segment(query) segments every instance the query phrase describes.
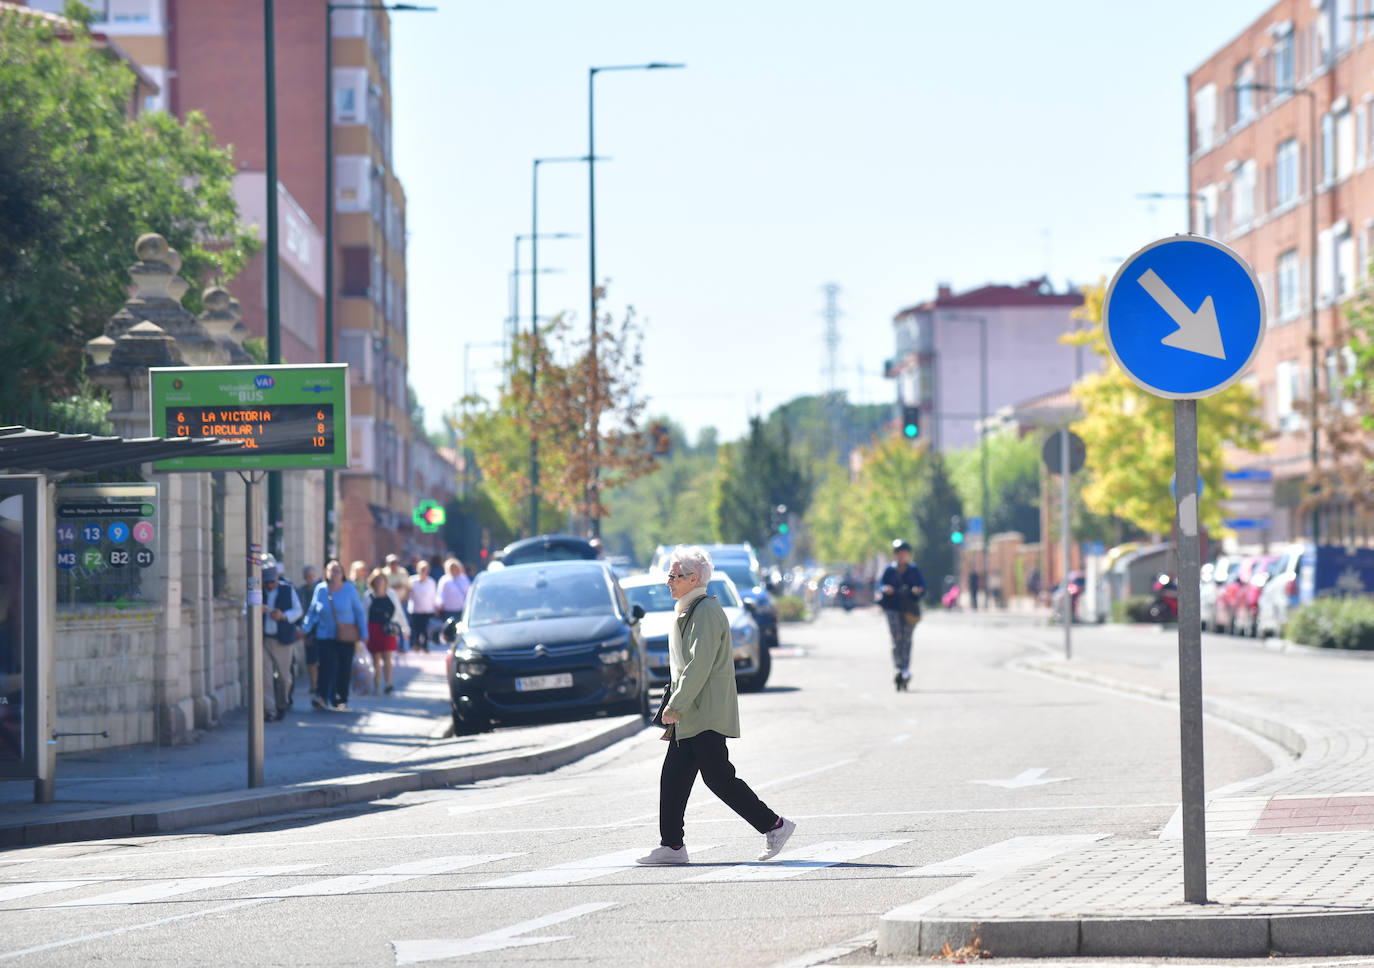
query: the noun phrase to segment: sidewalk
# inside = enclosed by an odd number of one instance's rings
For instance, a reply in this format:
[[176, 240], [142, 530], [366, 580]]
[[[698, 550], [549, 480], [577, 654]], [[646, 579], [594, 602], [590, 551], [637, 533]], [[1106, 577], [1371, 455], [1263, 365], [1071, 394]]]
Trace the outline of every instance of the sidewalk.
[[[974, 944], [996, 957], [1139, 956], [1213, 957], [1374, 954], [1374, 703], [1374, 655], [1311, 650], [1288, 643], [1203, 636], [1203, 695], [1205, 712], [1265, 736], [1297, 759], [1290, 765], [1228, 789], [1207, 791], [1207, 905], [1184, 903], [1180, 814], [1176, 814], [1157, 840], [1104, 839], [1011, 869], [981, 874], [882, 916], [878, 931], [879, 955], [929, 955]], [[1074, 626], [1072, 661], [1063, 659], [1063, 628], [1002, 622], [998, 633], [1045, 653], [1016, 664], [1029, 671], [1177, 703], [1177, 632], [1152, 626]]]
[[0, 847], [142, 835], [279, 814], [300, 809], [366, 801], [406, 791], [555, 769], [642, 730], [640, 717], [615, 717], [505, 729], [472, 737], [443, 738], [451, 723], [443, 653], [398, 653], [392, 695], [351, 697], [349, 713], [313, 710], [305, 683], [297, 685], [294, 706], [283, 721], [264, 725], [263, 787], [247, 787], [247, 710], [235, 710], [196, 743], [172, 747], [143, 746], [57, 756], [56, 802], [35, 805], [32, 781], [0, 781]]

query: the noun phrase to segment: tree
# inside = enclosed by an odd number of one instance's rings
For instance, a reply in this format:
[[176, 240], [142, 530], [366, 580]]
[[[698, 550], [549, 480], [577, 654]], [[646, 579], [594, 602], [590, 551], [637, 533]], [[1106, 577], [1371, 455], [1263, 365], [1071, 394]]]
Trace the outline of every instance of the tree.
[[[1029, 542], [1040, 541], [1040, 441], [1034, 434], [1020, 437], [1010, 433], [990, 434], [986, 442], [988, 461], [988, 520], [985, 524], [985, 533], [989, 535], [1012, 531], [1022, 533]], [[978, 444], [948, 455], [949, 472], [963, 504], [973, 514], [982, 515], [982, 454]]]
[[848, 452], [855, 446], [865, 444], [881, 433], [883, 428], [892, 418], [892, 406], [888, 404], [851, 405], [843, 393], [797, 397], [777, 407], [770, 413], [767, 423], [773, 431], [786, 427], [795, 449], [816, 459], [835, 457]]
[[204, 286], [233, 278], [257, 247], [255, 233], [239, 223], [232, 191], [234, 168], [230, 150], [218, 147], [203, 116], [193, 113], [183, 122], [159, 111], [128, 118], [135, 79], [125, 63], [92, 42], [84, 23], [76, 23], [67, 38], [41, 18], [18, 14], [0, 17], [0, 166], [0, 356], [7, 364], [0, 372], [0, 410], [69, 394], [78, 388], [85, 342], [98, 334], [125, 297], [133, 242], [142, 234], [156, 231], [184, 257], [181, 272], [197, 294]]
[[[476, 456], [482, 473], [520, 521], [531, 494], [529, 451], [531, 437], [537, 442], [540, 497], [555, 509], [587, 519], [606, 517], [607, 509], [601, 498], [651, 471], [656, 464], [642, 418], [645, 402], [637, 393], [641, 336], [632, 311], [618, 326], [608, 320], [599, 330], [597, 359], [593, 360], [588, 347], [561, 315], [544, 328], [537, 342], [527, 333], [519, 334], [500, 395], [494, 406], [476, 395], [464, 401], [463, 432], [465, 444]], [[532, 382], [529, 372], [532, 354], [538, 377]]]
[[[1086, 345], [1109, 362], [1102, 372], [1085, 375], [1072, 390], [1085, 414], [1073, 427], [1085, 442], [1090, 476], [1081, 493], [1088, 509], [1097, 514], [1118, 516], [1153, 534], [1170, 533], [1175, 513], [1169, 486], [1174, 466], [1173, 401], [1147, 392], [1131, 381], [1109, 356], [1101, 323], [1104, 286], [1085, 287], [1085, 303], [1077, 315], [1090, 326], [1060, 338], [1069, 345]], [[1249, 386], [1239, 382], [1198, 402], [1198, 459], [1204, 491], [1200, 507], [1200, 522], [1213, 532], [1223, 529], [1220, 502], [1230, 495], [1223, 482], [1223, 448], [1228, 445], [1243, 451], [1259, 452], [1265, 427], [1259, 416], [1259, 400]]]
[[804, 515], [811, 498], [814, 482], [794, 451], [786, 425], [775, 431], [770, 430], [760, 418], [752, 417], [746, 438], [721, 448], [720, 468], [711, 502], [711, 517], [716, 540], [733, 542], [746, 541], [758, 547], [764, 547], [771, 537], [774, 512], [779, 505], [785, 505], [791, 514]]
[[1328, 389], [1318, 397], [1319, 429], [1327, 442], [1317, 466], [1308, 475], [1308, 492], [1299, 505], [1304, 512], [1330, 505], [1348, 505], [1353, 513], [1335, 525], [1327, 523], [1334, 539], [1337, 526], [1347, 539], [1360, 532], [1368, 534], [1374, 514], [1374, 292], [1366, 288], [1342, 307], [1345, 328], [1337, 342], [1341, 348], [1335, 351], [1343, 366], [1328, 369]]

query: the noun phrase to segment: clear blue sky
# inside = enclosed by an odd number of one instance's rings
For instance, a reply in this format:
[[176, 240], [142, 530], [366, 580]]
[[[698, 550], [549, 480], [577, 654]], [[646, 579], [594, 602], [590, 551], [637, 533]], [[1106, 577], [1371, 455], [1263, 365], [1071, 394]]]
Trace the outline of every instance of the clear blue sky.
[[[531, 159], [587, 152], [587, 67], [660, 61], [685, 61], [687, 70], [601, 74], [596, 83], [596, 152], [614, 159], [597, 169], [598, 275], [611, 281], [606, 307], [618, 317], [633, 305], [645, 329], [642, 388], [654, 413], [666, 413], [693, 433], [715, 425], [724, 441], [740, 436], [750, 415], [826, 387], [823, 285], [841, 285], [840, 385], [857, 402], [891, 401], [894, 390], [880, 372], [893, 350], [892, 315], [948, 282], [959, 289], [1050, 274], [1057, 287], [1097, 280], [1146, 241], [1187, 228], [1184, 201], [1139, 201], [1141, 191], [1183, 192], [1186, 184], [1186, 74], [1269, 7], [1253, 0], [1158, 0], [1148, 5], [1082, 0], [994, 0], [974, 5], [932, 0], [698, 0], [688, 5], [644, 0], [429, 0], [439, 13], [393, 13], [394, 151], [408, 197], [410, 378], [431, 420], [463, 394], [465, 345], [500, 341], [508, 307], [515, 234], [530, 232]], [[540, 263], [563, 271], [540, 278], [540, 315], [567, 309], [585, 327], [588, 289], [587, 178], [582, 164], [541, 167], [540, 231], [580, 233], [579, 240], [543, 242]], [[499, 348], [471, 345], [472, 388], [489, 394], [499, 385]], [[528, 276], [523, 276], [521, 312], [528, 315]]]

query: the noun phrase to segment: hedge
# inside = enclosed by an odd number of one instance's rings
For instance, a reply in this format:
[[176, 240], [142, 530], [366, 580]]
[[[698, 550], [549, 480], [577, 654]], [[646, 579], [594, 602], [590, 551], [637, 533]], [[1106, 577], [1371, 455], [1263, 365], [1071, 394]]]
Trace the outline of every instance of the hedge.
[[802, 597], [794, 595], [777, 596], [776, 602], [779, 621], [786, 622], [804, 621], [806, 617], [806, 603]]
[[1374, 597], [1322, 597], [1293, 611], [1284, 628], [1285, 637], [1297, 643], [1324, 648], [1374, 650]]

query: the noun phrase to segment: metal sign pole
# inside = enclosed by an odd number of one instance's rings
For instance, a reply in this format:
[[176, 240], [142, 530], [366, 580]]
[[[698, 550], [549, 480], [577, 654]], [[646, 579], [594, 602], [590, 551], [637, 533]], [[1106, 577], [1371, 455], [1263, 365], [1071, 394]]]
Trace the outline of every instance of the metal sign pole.
[[246, 583], [246, 599], [245, 616], [247, 624], [248, 659], [247, 677], [248, 735], [248, 788], [263, 786], [264, 728], [262, 591], [260, 565], [261, 543], [259, 529], [259, 512], [258, 485], [263, 475], [239, 472], [245, 484]]
[[1072, 652], [1071, 641], [1071, 629], [1073, 617], [1073, 608], [1069, 588], [1069, 572], [1071, 565], [1070, 542], [1070, 493], [1069, 482], [1070, 476], [1069, 433], [1067, 424], [1060, 429], [1061, 530], [1061, 539], [1063, 570], [1063, 584], [1064, 592], [1062, 598], [1064, 637], [1064, 651], [1065, 659], [1071, 659]]
[[1199, 577], [1200, 563], [1198, 499], [1197, 400], [1179, 398], [1174, 405], [1178, 545], [1179, 631], [1179, 697], [1181, 749], [1184, 901], [1198, 904], [1207, 903], [1204, 760], [1201, 682], [1200, 593]]

